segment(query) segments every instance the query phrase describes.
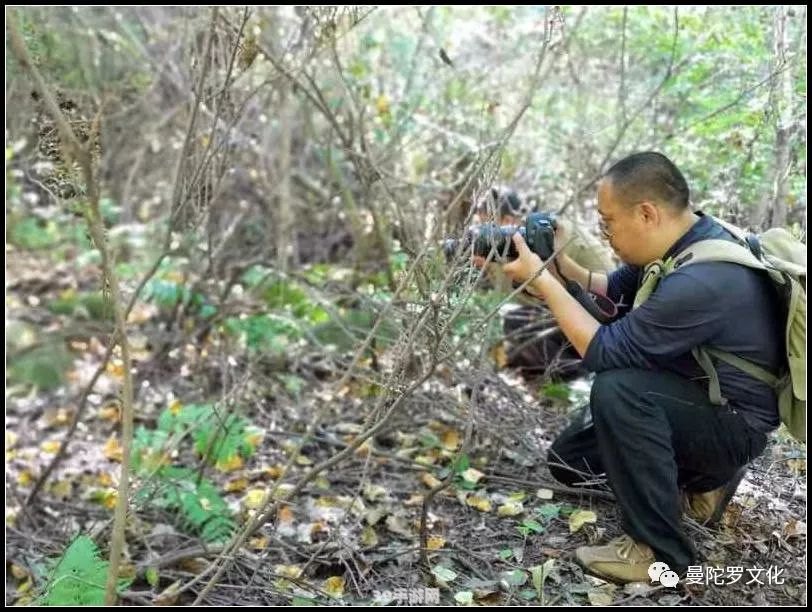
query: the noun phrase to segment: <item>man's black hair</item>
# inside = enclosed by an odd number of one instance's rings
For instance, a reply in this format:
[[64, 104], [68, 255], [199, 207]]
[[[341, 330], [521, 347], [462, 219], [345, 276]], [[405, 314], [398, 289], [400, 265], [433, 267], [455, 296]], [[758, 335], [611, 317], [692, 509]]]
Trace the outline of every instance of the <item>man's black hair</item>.
[[633, 154], [614, 164], [603, 177], [610, 180], [614, 195], [623, 203], [630, 204], [646, 200], [667, 205], [677, 210], [682, 210], [688, 207], [690, 194], [686, 180], [675, 164], [662, 154], [650, 151]]

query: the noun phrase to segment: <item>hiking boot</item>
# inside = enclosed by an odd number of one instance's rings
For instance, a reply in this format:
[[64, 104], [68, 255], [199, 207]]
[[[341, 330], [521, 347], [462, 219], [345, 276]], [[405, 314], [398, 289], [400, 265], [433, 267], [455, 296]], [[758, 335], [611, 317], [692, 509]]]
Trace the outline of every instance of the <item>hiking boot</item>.
[[698, 493], [685, 491], [683, 495], [683, 506], [685, 514], [702, 525], [713, 526], [721, 519], [729, 502], [735, 493], [747, 470], [747, 466], [743, 466], [736, 472], [731, 480], [723, 486], [708, 492]]
[[656, 560], [652, 549], [647, 545], [641, 542], [637, 542], [627, 535], [623, 535], [602, 546], [588, 546], [576, 548], [576, 557], [583, 566], [589, 572], [610, 580], [622, 583], [637, 582], [650, 582], [649, 567]]

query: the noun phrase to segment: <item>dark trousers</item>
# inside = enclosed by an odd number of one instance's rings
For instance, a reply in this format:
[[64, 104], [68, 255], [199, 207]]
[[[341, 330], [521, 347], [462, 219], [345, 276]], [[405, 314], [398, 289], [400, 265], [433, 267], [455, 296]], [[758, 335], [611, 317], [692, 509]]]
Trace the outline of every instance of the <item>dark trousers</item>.
[[571, 425], [556, 439], [549, 452], [548, 462], [564, 464], [582, 473], [551, 465], [549, 470], [557, 480], [571, 486], [589, 480], [589, 474], [605, 474], [622, 511], [622, 528], [626, 534], [649, 545], [658, 559], [668, 563], [671, 568], [681, 572], [697, 561], [695, 548], [680, 528], [681, 506], [680, 489], [702, 493], [724, 485], [739, 468], [760, 455], [766, 446], [767, 435], [751, 429], [736, 411], [710, 404], [706, 390], [694, 382], [670, 373], [629, 369], [607, 371], [597, 375], [592, 388], [589, 409], [584, 408]]

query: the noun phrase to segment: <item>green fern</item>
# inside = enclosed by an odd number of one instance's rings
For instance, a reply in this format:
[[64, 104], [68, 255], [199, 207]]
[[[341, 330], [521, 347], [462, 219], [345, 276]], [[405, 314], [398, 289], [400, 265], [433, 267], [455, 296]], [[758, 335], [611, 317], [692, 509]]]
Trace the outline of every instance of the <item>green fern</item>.
[[[109, 563], [100, 558], [98, 548], [90, 537], [81, 535], [70, 544], [61, 558], [55, 561], [42, 595], [37, 604], [47, 606], [103, 605], [107, 577], [109, 569]], [[131, 584], [131, 579], [119, 579], [118, 590], [123, 590]]]
[[159, 416], [157, 429], [151, 430], [141, 427], [134, 434], [133, 466], [136, 473], [150, 478], [149, 484], [141, 489], [137, 495], [138, 501], [151, 503], [170, 512], [177, 513], [182, 528], [198, 535], [206, 541], [217, 542], [227, 539], [236, 527], [230, 509], [212, 482], [206, 479], [199, 479], [196, 470], [166, 465], [169, 439], [181, 440], [188, 436], [193, 438], [197, 451], [201, 454], [207, 453], [215, 462], [226, 461], [238, 454], [247, 459], [256, 451], [249, 439], [258, 432], [245, 418], [230, 414], [223, 423], [211, 404], [192, 404], [173, 409], [167, 409]]
[[159, 470], [152, 486], [142, 489], [139, 493], [139, 500], [149, 500], [157, 506], [178, 514], [181, 527], [189, 532], [198, 534], [207, 542], [219, 542], [228, 538], [233, 532], [235, 525], [230, 509], [212, 482], [206, 479], [197, 482], [197, 473], [187, 468], [165, 467]]

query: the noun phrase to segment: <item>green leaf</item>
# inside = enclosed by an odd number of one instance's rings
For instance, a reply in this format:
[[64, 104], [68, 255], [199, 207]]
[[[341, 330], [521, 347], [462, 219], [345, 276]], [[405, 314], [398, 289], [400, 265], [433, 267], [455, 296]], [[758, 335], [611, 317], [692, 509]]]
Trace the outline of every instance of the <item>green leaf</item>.
[[146, 570], [145, 577], [149, 585], [154, 588], [159, 584], [159, 576], [158, 571], [155, 567], [150, 567]]
[[499, 555], [502, 560], [506, 560], [510, 558], [512, 556], [513, 552], [511, 549], [507, 548], [505, 549], [500, 550]]
[[458, 474], [462, 473], [469, 469], [470, 465], [470, 459], [467, 454], [463, 454], [458, 457], [455, 461], [453, 467], [453, 471]]
[[[90, 537], [81, 534], [70, 544], [61, 558], [55, 561], [38, 603], [45, 606], [103, 605], [109, 564], [100, 558], [98, 548]], [[118, 591], [122, 590], [130, 584], [131, 580], [119, 580]]]

